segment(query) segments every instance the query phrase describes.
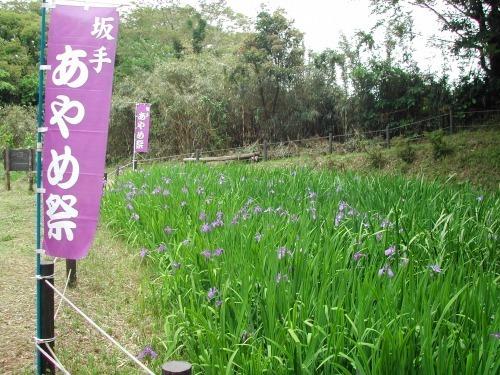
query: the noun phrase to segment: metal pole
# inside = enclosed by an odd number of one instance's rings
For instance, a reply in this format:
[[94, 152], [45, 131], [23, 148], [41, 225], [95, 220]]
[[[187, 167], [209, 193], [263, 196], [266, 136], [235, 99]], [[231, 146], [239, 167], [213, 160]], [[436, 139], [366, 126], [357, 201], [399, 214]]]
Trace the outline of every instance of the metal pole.
[[329, 134], [329, 153], [332, 154], [333, 152], [333, 136], [331, 132]]
[[[37, 285], [40, 289], [41, 297], [40, 315], [41, 323], [41, 327], [40, 336], [36, 336], [40, 339], [39, 343], [40, 347], [49, 346], [53, 351], [55, 343], [54, 314], [54, 291], [46, 283], [46, 281], [53, 285], [54, 285], [54, 263], [52, 259], [50, 260], [42, 260], [40, 264], [40, 277], [37, 281]], [[42, 374], [55, 374], [55, 365], [44, 356], [42, 356], [40, 369]]]
[[267, 161], [268, 159], [268, 147], [267, 140], [264, 140], [263, 145], [263, 157], [264, 161]]
[[200, 151], [201, 150], [197, 149], [195, 151], [195, 158], [197, 162], [199, 162], [200, 156]]
[[162, 375], [191, 375], [192, 373], [192, 366], [190, 363], [182, 361], [173, 361], [165, 363], [162, 367]]
[[[46, 9], [42, 6], [40, 12], [41, 21], [40, 26], [39, 62], [38, 89], [37, 125], [36, 169], [36, 184], [37, 188], [36, 199], [36, 222], [35, 231], [36, 249], [41, 249], [41, 207], [42, 195], [41, 191], [42, 175], [41, 155], [42, 151], [42, 134], [39, 130], [43, 125], [44, 79], [44, 72], [40, 68], [45, 62], [45, 41], [46, 19]], [[41, 292], [41, 283], [37, 282], [36, 285], [36, 334], [39, 338], [42, 330], [41, 321], [41, 307], [42, 303]], [[36, 374], [42, 375], [42, 355], [39, 350], [36, 350]], [[36, 275], [40, 275], [41, 265], [40, 266], [41, 255], [37, 250], [36, 255]], [[47, 1], [42, 0], [42, 5]]]
[[9, 191], [11, 190], [10, 177], [10, 151], [8, 147], [5, 150], [5, 182], [6, 190]]
[[75, 260], [70, 259], [66, 259], [66, 275], [67, 279], [69, 277], [68, 287], [71, 288], [75, 288], [77, 285], [77, 261]]

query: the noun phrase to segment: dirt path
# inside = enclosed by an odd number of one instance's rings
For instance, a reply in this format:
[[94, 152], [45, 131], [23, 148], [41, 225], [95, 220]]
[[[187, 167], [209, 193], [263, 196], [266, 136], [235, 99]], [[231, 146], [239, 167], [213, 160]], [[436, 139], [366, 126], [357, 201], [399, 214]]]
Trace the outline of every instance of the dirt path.
[[[0, 330], [2, 338], [0, 342], [0, 374], [33, 374], [34, 298], [34, 196], [26, 191], [26, 182], [17, 181], [9, 193], [0, 187]], [[138, 353], [145, 345], [149, 345], [153, 324], [147, 314], [141, 312], [141, 283], [139, 259], [105, 228], [101, 227], [89, 256], [78, 263], [78, 287], [67, 291], [66, 296], [90, 316], [103, 328], [133, 353]], [[136, 374], [140, 372], [127, 359], [67, 306], [63, 304], [56, 319], [56, 353], [63, 364], [72, 374]], [[65, 281], [65, 262], [56, 262], [56, 286], [62, 291]], [[159, 365], [149, 363], [153, 369]], [[56, 309], [59, 300], [56, 296]]]

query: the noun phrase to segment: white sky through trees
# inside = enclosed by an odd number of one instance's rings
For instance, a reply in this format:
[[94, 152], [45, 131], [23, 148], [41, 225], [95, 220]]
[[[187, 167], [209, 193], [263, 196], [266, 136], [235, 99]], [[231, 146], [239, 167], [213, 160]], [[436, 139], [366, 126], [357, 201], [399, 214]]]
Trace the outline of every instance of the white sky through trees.
[[[263, 4], [271, 11], [281, 7], [286, 11], [288, 18], [293, 19], [297, 28], [303, 32], [306, 49], [318, 52], [327, 48], [336, 49], [343, 33], [351, 42], [357, 30], [369, 32], [377, 21], [377, 16], [371, 14], [370, 7], [370, 0], [226, 0], [228, 6], [254, 20]], [[425, 10], [413, 7], [412, 14], [414, 21], [413, 30], [417, 36], [412, 42], [413, 56], [422, 71], [441, 75], [445, 70], [452, 79], [456, 79], [460, 74], [460, 65], [466, 74], [471, 70], [479, 68], [476, 60], [458, 62], [458, 58], [445, 49], [439, 48], [432, 45], [442, 40], [452, 41], [452, 35], [443, 32], [436, 16]], [[152, 0], [108, 0], [79, 1], [75, 3], [96, 3], [130, 5], [137, 3], [156, 3]], [[198, 8], [199, 0], [172, 0], [182, 5], [191, 5]], [[381, 42], [382, 34], [377, 36], [376, 41]], [[1, 4], [5, 0], [0, 0]]]
[[[376, 23], [377, 17], [371, 14], [370, 5], [370, 0], [226, 0], [228, 5], [234, 10], [254, 19], [261, 8], [261, 4], [265, 5], [271, 10], [278, 8], [283, 8], [289, 17], [295, 21], [295, 26], [305, 33], [304, 39], [307, 50], [321, 51], [327, 48], [336, 48], [343, 32], [351, 40], [356, 30], [369, 31]], [[458, 59], [447, 51], [431, 46], [440, 39], [452, 41], [452, 36], [441, 32], [441, 26], [435, 16], [422, 9], [412, 8], [412, 15], [414, 19], [414, 31], [417, 35], [413, 41], [414, 57], [422, 70], [440, 74], [447, 68], [451, 69], [449, 75], [453, 78], [458, 78]], [[198, 0], [179, 0], [182, 4], [198, 5]], [[467, 70], [477, 65], [473, 62], [465, 66]]]

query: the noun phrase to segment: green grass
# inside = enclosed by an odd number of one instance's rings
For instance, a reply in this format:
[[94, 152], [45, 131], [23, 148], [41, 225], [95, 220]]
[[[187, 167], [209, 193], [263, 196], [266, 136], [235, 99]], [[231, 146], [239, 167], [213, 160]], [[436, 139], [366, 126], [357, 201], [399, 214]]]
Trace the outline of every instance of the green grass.
[[[236, 165], [212, 167], [171, 165], [122, 175], [104, 198], [103, 217], [139, 252], [142, 247], [149, 251], [142, 261], [151, 280], [146, 303], [165, 329], [152, 339], [161, 361], [176, 358], [192, 361], [196, 373], [215, 374], [336, 374], [495, 374], [499, 372], [498, 350], [500, 341], [491, 334], [500, 331], [498, 299], [500, 199], [498, 192], [481, 195], [471, 187], [386, 176], [358, 176], [351, 173], [333, 173], [327, 170], [314, 171], [309, 168], [258, 168]], [[205, 234], [202, 230], [202, 224], [214, 222], [219, 211], [224, 224]], [[389, 246], [395, 246], [395, 255], [384, 255]], [[211, 252], [209, 260], [201, 253], [207, 250]], [[217, 288], [212, 299], [209, 295], [210, 288]], [[434, 272], [431, 265], [438, 265], [442, 271]], [[218, 257], [213, 253], [220, 248], [224, 250]]]

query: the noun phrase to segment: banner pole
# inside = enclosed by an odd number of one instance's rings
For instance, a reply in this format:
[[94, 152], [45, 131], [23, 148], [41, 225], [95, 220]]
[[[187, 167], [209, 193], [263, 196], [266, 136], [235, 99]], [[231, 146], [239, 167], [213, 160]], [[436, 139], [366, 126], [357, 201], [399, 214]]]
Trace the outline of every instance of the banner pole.
[[[41, 68], [45, 63], [45, 42], [46, 20], [46, 10], [45, 6], [46, 0], [41, 1], [40, 16], [41, 20], [40, 25], [39, 65], [38, 86], [37, 128], [36, 163], [36, 185], [37, 189], [36, 198], [36, 223], [35, 227], [36, 253], [36, 276], [41, 275], [41, 255], [37, 249], [41, 249], [41, 207], [42, 195], [41, 191], [42, 185], [42, 160], [41, 156], [42, 150], [42, 133], [39, 129], [43, 127], [44, 89], [44, 73]], [[42, 332], [41, 321], [42, 300], [41, 297], [41, 284], [37, 279], [36, 284], [36, 337], [40, 338]], [[42, 363], [43, 357], [40, 351], [36, 348], [36, 374], [42, 375]]]

